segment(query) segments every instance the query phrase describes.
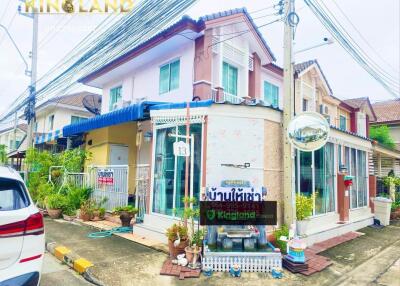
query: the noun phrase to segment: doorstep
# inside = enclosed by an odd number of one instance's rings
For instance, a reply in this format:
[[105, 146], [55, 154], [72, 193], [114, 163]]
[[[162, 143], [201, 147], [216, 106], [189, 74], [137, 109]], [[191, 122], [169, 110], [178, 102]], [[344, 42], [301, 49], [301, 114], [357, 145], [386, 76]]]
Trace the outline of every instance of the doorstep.
[[[158, 240], [134, 233], [115, 233], [112, 235], [115, 235], [134, 242], [145, 246], [164, 253], [169, 254], [168, 245]], [[87, 226], [90, 226], [100, 230], [110, 230], [115, 227], [120, 227], [121, 225], [114, 222], [109, 221], [105, 220], [97, 221], [83, 221], [77, 218], [75, 221]], [[132, 228], [134, 229], [137, 227], [135, 223]]]

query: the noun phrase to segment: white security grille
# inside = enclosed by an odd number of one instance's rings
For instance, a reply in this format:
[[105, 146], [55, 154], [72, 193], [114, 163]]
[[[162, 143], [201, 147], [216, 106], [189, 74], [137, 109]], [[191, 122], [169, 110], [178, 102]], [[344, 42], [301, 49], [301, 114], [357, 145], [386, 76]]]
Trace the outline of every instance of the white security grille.
[[239, 64], [244, 66], [248, 60], [246, 56], [245, 57], [245, 53], [231, 45], [227, 43], [224, 43], [223, 47], [224, 51], [223, 52], [225, 57]]
[[[186, 124], [187, 119], [185, 115], [172, 115], [170, 116], [158, 116], [153, 118], [152, 121], [154, 124], [159, 125], [171, 124], [180, 125]], [[191, 115], [189, 120], [190, 124], [199, 123], [203, 123], [204, 121], [204, 116], [202, 115]]]
[[231, 266], [238, 264], [242, 272], [271, 272], [273, 268], [282, 268], [282, 257], [281, 253], [253, 253], [245, 252], [247, 253], [236, 252], [220, 253], [207, 252], [203, 255], [202, 266], [203, 270], [208, 269], [215, 271], [222, 271], [224, 272], [229, 271]]

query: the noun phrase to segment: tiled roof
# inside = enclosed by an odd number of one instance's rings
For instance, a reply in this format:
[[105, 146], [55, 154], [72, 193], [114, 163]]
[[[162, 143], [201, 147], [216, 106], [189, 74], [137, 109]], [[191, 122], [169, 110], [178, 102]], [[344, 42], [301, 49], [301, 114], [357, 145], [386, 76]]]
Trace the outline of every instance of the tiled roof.
[[368, 114], [370, 117], [370, 121], [375, 121], [376, 119], [376, 114], [372, 106], [368, 97], [359, 97], [361, 98], [357, 98], [342, 100], [342, 101], [351, 107], [355, 109], [359, 109], [363, 107], [363, 106], [367, 106], [368, 107], [370, 111]]
[[360, 98], [346, 99], [342, 101], [344, 102], [352, 107], [358, 109], [356, 108], [361, 108], [364, 104], [368, 104], [368, 97], [362, 97]]
[[41, 104], [36, 108], [39, 108], [45, 106], [52, 103], [67, 105], [81, 108], [85, 108], [84, 107], [82, 102], [84, 97], [88, 95], [93, 95], [99, 98], [100, 100], [101, 96], [100, 95], [89, 92], [83, 91], [85, 92], [81, 92], [73, 94], [53, 98]]
[[325, 76], [317, 60], [315, 58], [314, 60], [310, 60], [305, 62], [299, 63], [294, 65], [294, 72], [296, 76], [314, 64], [316, 64], [321, 73], [324, 80], [328, 88], [331, 95], [333, 94], [333, 92], [326, 77]]
[[247, 9], [243, 7], [244, 8], [238, 8], [224, 11], [212, 14], [207, 15], [200, 17], [199, 21], [209, 21], [225, 17], [242, 13], [246, 16], [252, 25], [254, 29], [263, 43], [264, 47], [267, 49], [273, 60], [273, 61], [277, 61], [272, 51], [263, 37], [257, 26], [250, 15], [247, 11]]
[[379, 102], [372, 104], [372, 107], [375, 112], [377, 118], [376, 122], [387, 122], [400, 121], [400, 99], [394, 99], [396, 100], [391, 100]]

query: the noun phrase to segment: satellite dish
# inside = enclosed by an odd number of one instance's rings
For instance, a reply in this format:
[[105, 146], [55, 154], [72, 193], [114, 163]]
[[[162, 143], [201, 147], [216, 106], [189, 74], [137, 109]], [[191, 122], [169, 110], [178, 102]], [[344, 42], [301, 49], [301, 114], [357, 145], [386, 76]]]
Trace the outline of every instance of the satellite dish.
[[329, 137], [330, 128], [329, 124], [325, 118], [318, 113], [314, 112], [305, 112], [298, 115], [289, 123], [287, 131], [287, 135], [290, 142], [294, 147], [302, 151], [311, 152], [319, 149], [324, 146], [327, 142]]
[[101, 113], [101, 97], [95, 94], [89, 94], [85, 96], [82, 101], [83, 106], [90, 112], [93, 114], [98, 115], [102, 114]]

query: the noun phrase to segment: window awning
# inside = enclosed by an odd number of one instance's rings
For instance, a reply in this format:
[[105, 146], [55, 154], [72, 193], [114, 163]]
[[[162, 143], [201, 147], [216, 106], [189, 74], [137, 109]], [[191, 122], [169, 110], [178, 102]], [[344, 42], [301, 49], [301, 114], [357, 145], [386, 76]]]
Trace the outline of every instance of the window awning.
[[56, 130], [51, 132], [38, 135], [36, 135], [35, 140], [35, 144], [41, 144], [46, 142], [50, 142], [56, 140], [61, 137], [62, 137], [62, 130]]
[[149, 107], [155, 105], [162, 103], [160, 102], [153, 102], [146, 101], [136, 104], [117, 110], [101, 115], [97, 116], [81, 122], [64, 126], [63, 131], [63, 136], [66, 137], [81, 134], [92, 130], [106, 127], [116, 125], [127, 122], [133, 121], [137, 121], [146, 119], [150, 118]]

